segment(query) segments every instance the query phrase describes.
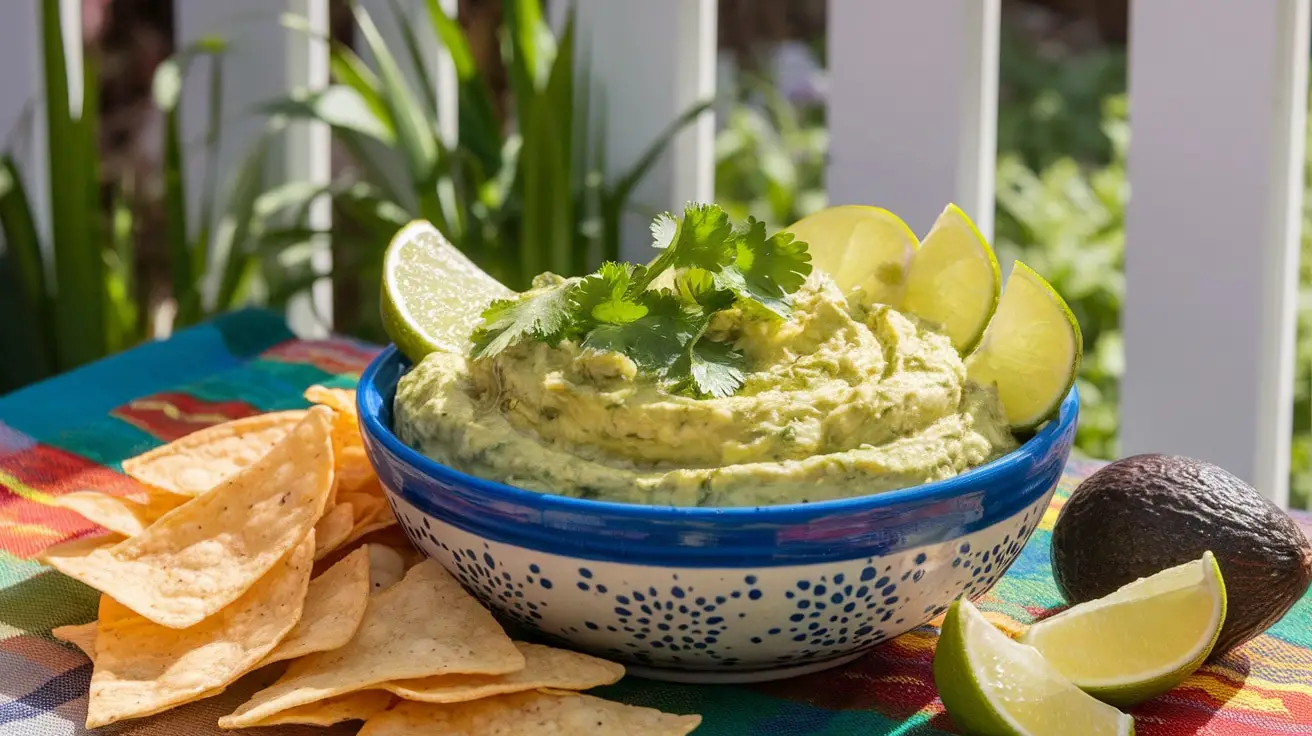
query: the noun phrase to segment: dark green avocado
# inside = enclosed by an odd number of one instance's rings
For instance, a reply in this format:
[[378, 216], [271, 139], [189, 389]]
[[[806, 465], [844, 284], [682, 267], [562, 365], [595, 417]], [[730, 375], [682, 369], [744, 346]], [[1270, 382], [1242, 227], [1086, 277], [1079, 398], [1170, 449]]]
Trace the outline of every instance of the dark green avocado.
[[1312, 544], [1295, 521], [1246, 483], [1218, 466], [1189, 458], [1150, 454], [1134, 456], [1109, 464], [1089, 477], [1074, 491], [1056, 520], [1052, 538], [1052, 566], [1059, 590], [1072, 605], [1100, 598], [1135, 580], [1196, 559], [1209, 550], [1215, 554], [1227, 587], [1228, 613], [1211, 659], [1217, 658], [1273, 626], [1303, 595], [1312, 581]]

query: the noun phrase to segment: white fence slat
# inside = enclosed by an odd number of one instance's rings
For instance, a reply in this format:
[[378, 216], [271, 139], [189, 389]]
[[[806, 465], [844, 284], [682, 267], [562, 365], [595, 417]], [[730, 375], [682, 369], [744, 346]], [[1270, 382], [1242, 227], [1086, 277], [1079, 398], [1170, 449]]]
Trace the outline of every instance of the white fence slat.
[[1133, 130], [1128, 163], [1132, 191], [1127, 213], [1125, 334], [1126, 368], [1122, 397], [1123, 445], [1127, 453], [1152, 451], [1183, 454], [1215, 462], [1247, 480], [1278, 504], [1287, 505], [1298, 249], [1303, 189], [1309, 25], [1309, 0], [1236, 3], [1229, 0], [1142, 0], [1131, 3], [1129, 88]]
[[[317, 38], [295, 32], [287, 36], [287, 88], [324, 88], [329, 82], [328, 45], [325, 38], [329, 31], [329, 12], [327, 0], [292, 0], [290, 10], [306, 17], [310, 28], [321, 36]], [[282, 141], [283, 181], [302, 180], [326, 184], [332, 180], [331, 129], [325, 124], [299, 120], [291, 124]], [[312, 269], [325, 276], [315, 281], [308, 293], [300, 295], [288, 304], [288, 321], [293, 330], [304, 336], [323, 337], [330, 331], [332, 323], [332, 283], [329, 275], [332, 269], [331, 241], [326, 237], [317, 237], [311, 256]], [[307, 214], [309, 228], [326, 231], [330, 229], [332, 220], [332, 202], [328, 196], [317, 198]]]
[[[292, 13], [308, 19], [315, 34], [326, 35], [328, 28], [327, 0], [175, 0], [176, 43], [179, 49], [210, 33], [229, 40], [229, 51], [224, 58], [224, 87], [222, 97], [222, 145], [217, 159], [219, 190], [216, 211], [222, 211], [224, 186], [231, 181], [245, 154], [260, 136], [267, 118], [256, 111], [260, 104], [287, 95], [291, 90], [320, 87], [327, 81], [326, 47], [322, 41], [285, 28], [278, 22], [280, 13]], [[269, 163], [270, 182], [299, 181], [326, 184], [330, 179], [331, 152], [327, 127], [318, 124], [300, 123], [282, 138], [282, 149]], [[209, 113], [206, 78], [210, 61], [201, 59], [191, 68], [183, 94], [182, 120], [184, 140], [194, 146], [204, 137]], [[308, 337], [326, 333], [331, 317], [331, 289], [326, 280], [316, 284], [309, 299], [288, 306], [291, 328]], [[204, 173], [204, 157], [195, 153], [188, 158], [187, 185], [193, 211], [197, 211]], [[319, 229], [329, 228], [331, 208], [326, 202], [312, 208], [310, 226]], [[317, 267], [327, 270], [332, 256], [325, 242], [312, 258]]]
[[41, 33], [38, 3], [34, 0], [22, 0], [6, 8], [0, 28], [0, 149], [13, 153], [31, 200], [44, 245], [49, 246], [49, 188], [46, 157]]
[[887, 208], [901, 217], [922, 236], [948, 202], [956, 202], [975, 222], [983, 234], [991, 239], [993, 223], [1000, 0], [830, 0], [828, 22], [830, 152], [827, 184], [831, 204], [871, 204]]
[[[578, 4], [578, 59], [588, 61], [593, 83], [593, 108], [599, 111], [591, 130], [605, 129], [607, 176], [625, 173], [669, 123], [696, 104], [714, 97], [716, 77], [716, 0], [580, 0]], [[709, 110], [683, 131], [636, 189], [622, 231], [621, 257], [644, 262], [650, 258], [650, 238], [647, 227], [652, 213], [681, 207], [688, 201], [711, 201], [714, 193], [714, 118]]]

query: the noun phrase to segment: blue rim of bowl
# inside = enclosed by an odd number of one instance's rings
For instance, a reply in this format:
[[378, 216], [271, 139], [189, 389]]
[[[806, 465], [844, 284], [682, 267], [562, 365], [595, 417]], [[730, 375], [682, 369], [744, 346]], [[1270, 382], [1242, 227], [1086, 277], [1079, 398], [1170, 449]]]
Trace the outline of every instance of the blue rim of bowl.
[[795, 524], [846, 512], [867, 512], [877, 509], [942, 502], [979, 489], [979, 485], [1015, 474], [1023, 474], [1029, 464], [1047, 454], [1072, 426], [1078, 415], [1079, 393], [1074, 385], [1062, 401], [1057, 415], [1015, 450], [990, 462], [947, 479], [882, 493], [822, 501], [761, 506], [710, 507], [648, 505], [578, 498], [528, 490], [473, 476], [429, 458], [403, 442], [379, 419], [379, 413], [371, 404], [381, 407], [385, 400], [375, 383], [377, 374], [389, 360], [407, 361], [392, 343], [370, 362], [360, 379], [357, 394], [357, 409], [366, 432], [370, 433], [392, 453], [425, 474], [478, 489], [504, 500], [540, 510], [603, 515], [617, 519], [628, 518], [640, 521], [670, 521], [672, 517], [690, 522], [721, 524], [738, 521], [760, 524]]

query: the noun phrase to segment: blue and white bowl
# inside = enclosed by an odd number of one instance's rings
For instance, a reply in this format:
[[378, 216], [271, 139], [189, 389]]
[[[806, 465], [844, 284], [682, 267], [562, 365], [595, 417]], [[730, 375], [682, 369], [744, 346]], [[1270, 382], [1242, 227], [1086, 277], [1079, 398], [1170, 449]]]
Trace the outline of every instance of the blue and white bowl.
[[1078, 396], [1073, 389], [1056, 418], [1012, 454], [947, 480], [872, 496], [804, 504], [735, 508], [660, 507], [584, 500], [523, 490], [474, 477], [431, 460], [400, 441], [390, 429], [396, 384], [410, 364], [391, 346], [373, 361], [360, 380], [358, 399], [364, 442], [398, 519], [415, 545], [450, 570], [492, 610], [572, 647], [626, 663], [634, 673], [662, 679], [702, 682], [764, 681], [819, 670], [854, 659], [872, 647], [931, 620], [960, 595], [979, 596], [1007, 570], [1043, 516], [1069, 454], [1076, 427]]

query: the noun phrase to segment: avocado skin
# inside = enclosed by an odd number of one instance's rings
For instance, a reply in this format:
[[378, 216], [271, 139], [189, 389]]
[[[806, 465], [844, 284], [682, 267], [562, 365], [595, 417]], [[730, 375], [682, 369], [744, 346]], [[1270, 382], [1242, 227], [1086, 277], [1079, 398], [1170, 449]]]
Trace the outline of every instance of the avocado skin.
[[1210, 660], [1214, 660], [1268, 629], [1302, 597], [1312, 581], [1312, 543], [1293, 519], [1243, 481], [1216, 465], [1184, 457], [1149, 454], [1129, 457], [1103, 467], [1078, 486], [1061, 511], [1053, 529], [1051, 557], [1054, 576], [1062, 594], [1072, 605], [1100, 598], [1133, 581], [1199, 558], [1210, 549], [1218, 560], [1227, 590], [1228, 614]]

